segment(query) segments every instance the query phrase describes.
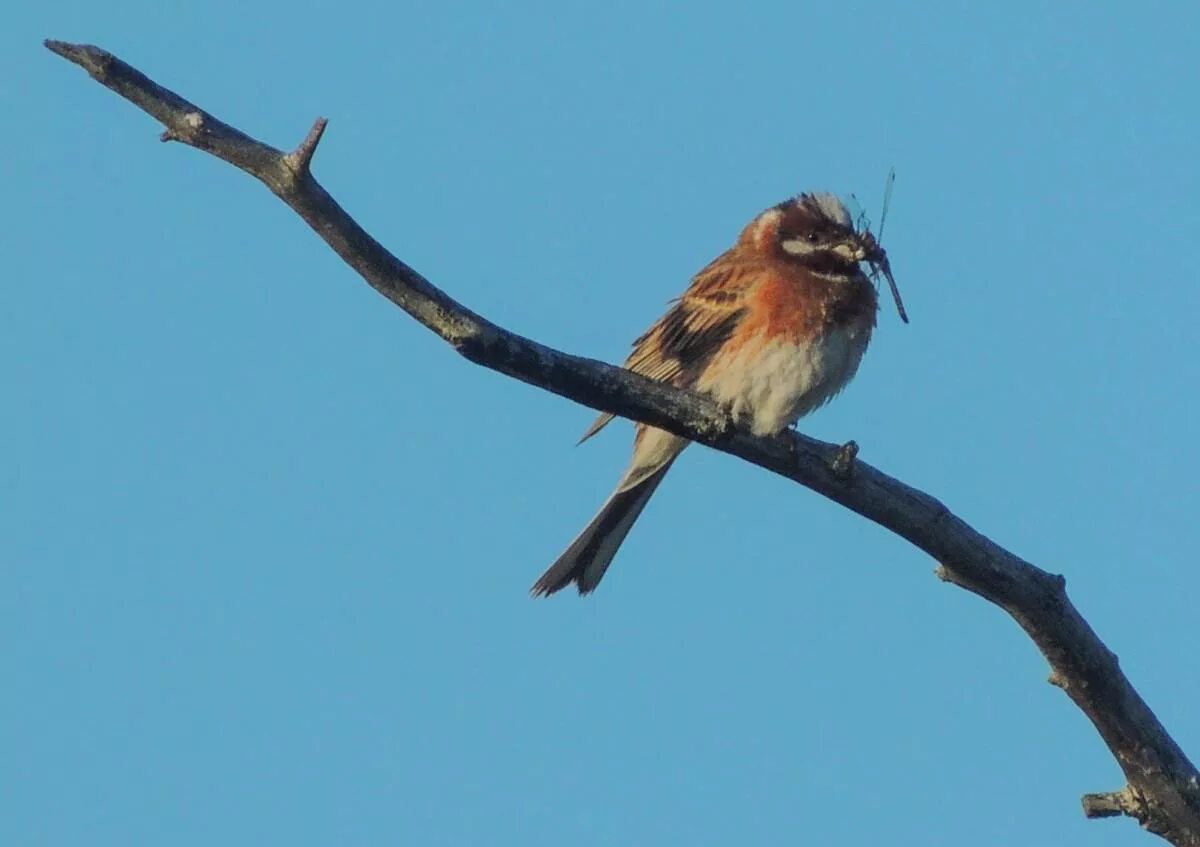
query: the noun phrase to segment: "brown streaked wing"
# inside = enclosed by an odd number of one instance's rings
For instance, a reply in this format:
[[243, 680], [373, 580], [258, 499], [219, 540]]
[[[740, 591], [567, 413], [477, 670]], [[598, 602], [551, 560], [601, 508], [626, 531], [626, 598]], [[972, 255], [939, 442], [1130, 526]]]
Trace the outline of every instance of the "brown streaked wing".
[[[726, 254], [716, 260], [699, 273], [685, 292], [657, 322], [634, 342], [633, 350], [624, 365], [627, 369], [657, 381], [669, 382], [680, 387], [689, 387], [704, 369], [721, 345], [729, 338], [745, 310], [742, 302], [750, 276], [729, 262]], [[581, 438], [579, 444], [595, 434], [614, 418], [612, 414], [601, 414]]]

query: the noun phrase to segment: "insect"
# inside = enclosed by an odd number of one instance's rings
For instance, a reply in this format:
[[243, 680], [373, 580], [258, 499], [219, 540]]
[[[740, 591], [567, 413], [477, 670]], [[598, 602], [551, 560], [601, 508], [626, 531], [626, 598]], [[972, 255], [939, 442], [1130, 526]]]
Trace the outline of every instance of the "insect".
[[[855, 229], [859, 231], [863, 246], [868, 251], [864, 259], [869, 265], [871, 279], [877, 286], [881, 275], [886, 278], [900, 318], [905, 323], [909, 323], [909, 319], [893, 275], [887, 255], [879, 242], [882, 237], [883, 229], [890, 206], [895, 180], [895, 171], [893, 167], [889, 172], [886, 181], [883, 202], [879, 222], [878, 235], [871, 232], [869, 220], [861, 209], [855, 219]], [[851, 194], [851, 198], [857, 206], [857, 200]]]

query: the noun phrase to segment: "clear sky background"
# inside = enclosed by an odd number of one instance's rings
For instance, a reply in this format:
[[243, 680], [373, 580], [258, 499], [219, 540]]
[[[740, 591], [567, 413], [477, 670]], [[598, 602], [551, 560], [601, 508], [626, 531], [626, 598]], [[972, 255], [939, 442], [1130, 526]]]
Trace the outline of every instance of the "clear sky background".
[[1195, 3], [805, 3], [60, 2], [10, 8], [1, 35], [0, 354], [3, 590], [0, 594], [0, 844], [131, 845], [1150, 844], [1132, 821], [1085, 821], [1079, 795], [1121, 787], [1122, 776], [1091, 725], [1046, 678], [1048, 666], [1010, 619], [973, 596], [938, 582], [924, 553], [804, 489], [717, 453], [695, 448], [677, 464], [596, 594], [531, 601], [526, 590], [605, 498], [627, 459], [628, 424], [575, 449], [592, 411], [468, 364], [361, 282], [287, 209], [248, 176], [184, 146], [159, 144], [153, 121], [41, 47], [43, 37], [97, 43], [254, 137], [291, 148], [320, 114], [332, 121], [314, 166], [319, 180], [380, 240], [464, 303], [505, 326], [565, 350], [613, 361], [759, 210], [806, 189], [854, 193], [874, 218], [889, 167], [899, 174], [885, 240], [913, 322], [902, 327], [885, 296], [877, 335], [854, 384], [801, 428], [826, 440], [857, 439], [864, 459], [942, 499], [984, 533], [1067, 580], [1070, 593], [1181, 746], [1200, 757], [1197, 381], [1200, 11]]

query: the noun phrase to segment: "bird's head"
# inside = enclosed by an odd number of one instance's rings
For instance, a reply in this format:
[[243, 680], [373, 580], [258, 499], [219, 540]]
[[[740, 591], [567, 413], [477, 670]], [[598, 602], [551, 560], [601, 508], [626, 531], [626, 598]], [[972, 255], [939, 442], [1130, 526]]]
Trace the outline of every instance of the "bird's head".
[[902, 320], [908, 320], [891, 272], [887, 254], [869, 228], [857, 226], [843, 203], [834, 194], [818, 192], [802, 194], [766, 210], [747, 226], [739, 239], [739, 247], [769, 259], [783, 262], [833, 283], [860, 279], [863, 272], [860, 264], [866, 262], [873, 280], [882, 274], [888, 281]]

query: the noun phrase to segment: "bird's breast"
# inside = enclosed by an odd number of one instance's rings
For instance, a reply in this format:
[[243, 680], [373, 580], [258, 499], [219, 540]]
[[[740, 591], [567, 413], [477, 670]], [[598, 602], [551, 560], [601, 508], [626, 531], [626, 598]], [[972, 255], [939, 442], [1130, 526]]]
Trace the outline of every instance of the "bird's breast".
[[805, 341], [797, 341], [794, 336], [760, 330], [729, 345], [712, 362], [698, 381], [697, 388], [708, 391], [720, 402], [728, 406], [738, 420], [747, 422], [755, 434], [764, 435], [778, 433], [835, 396], [855, 375], [870, 338], [871, 326], [868, 322], [827, 327]]

